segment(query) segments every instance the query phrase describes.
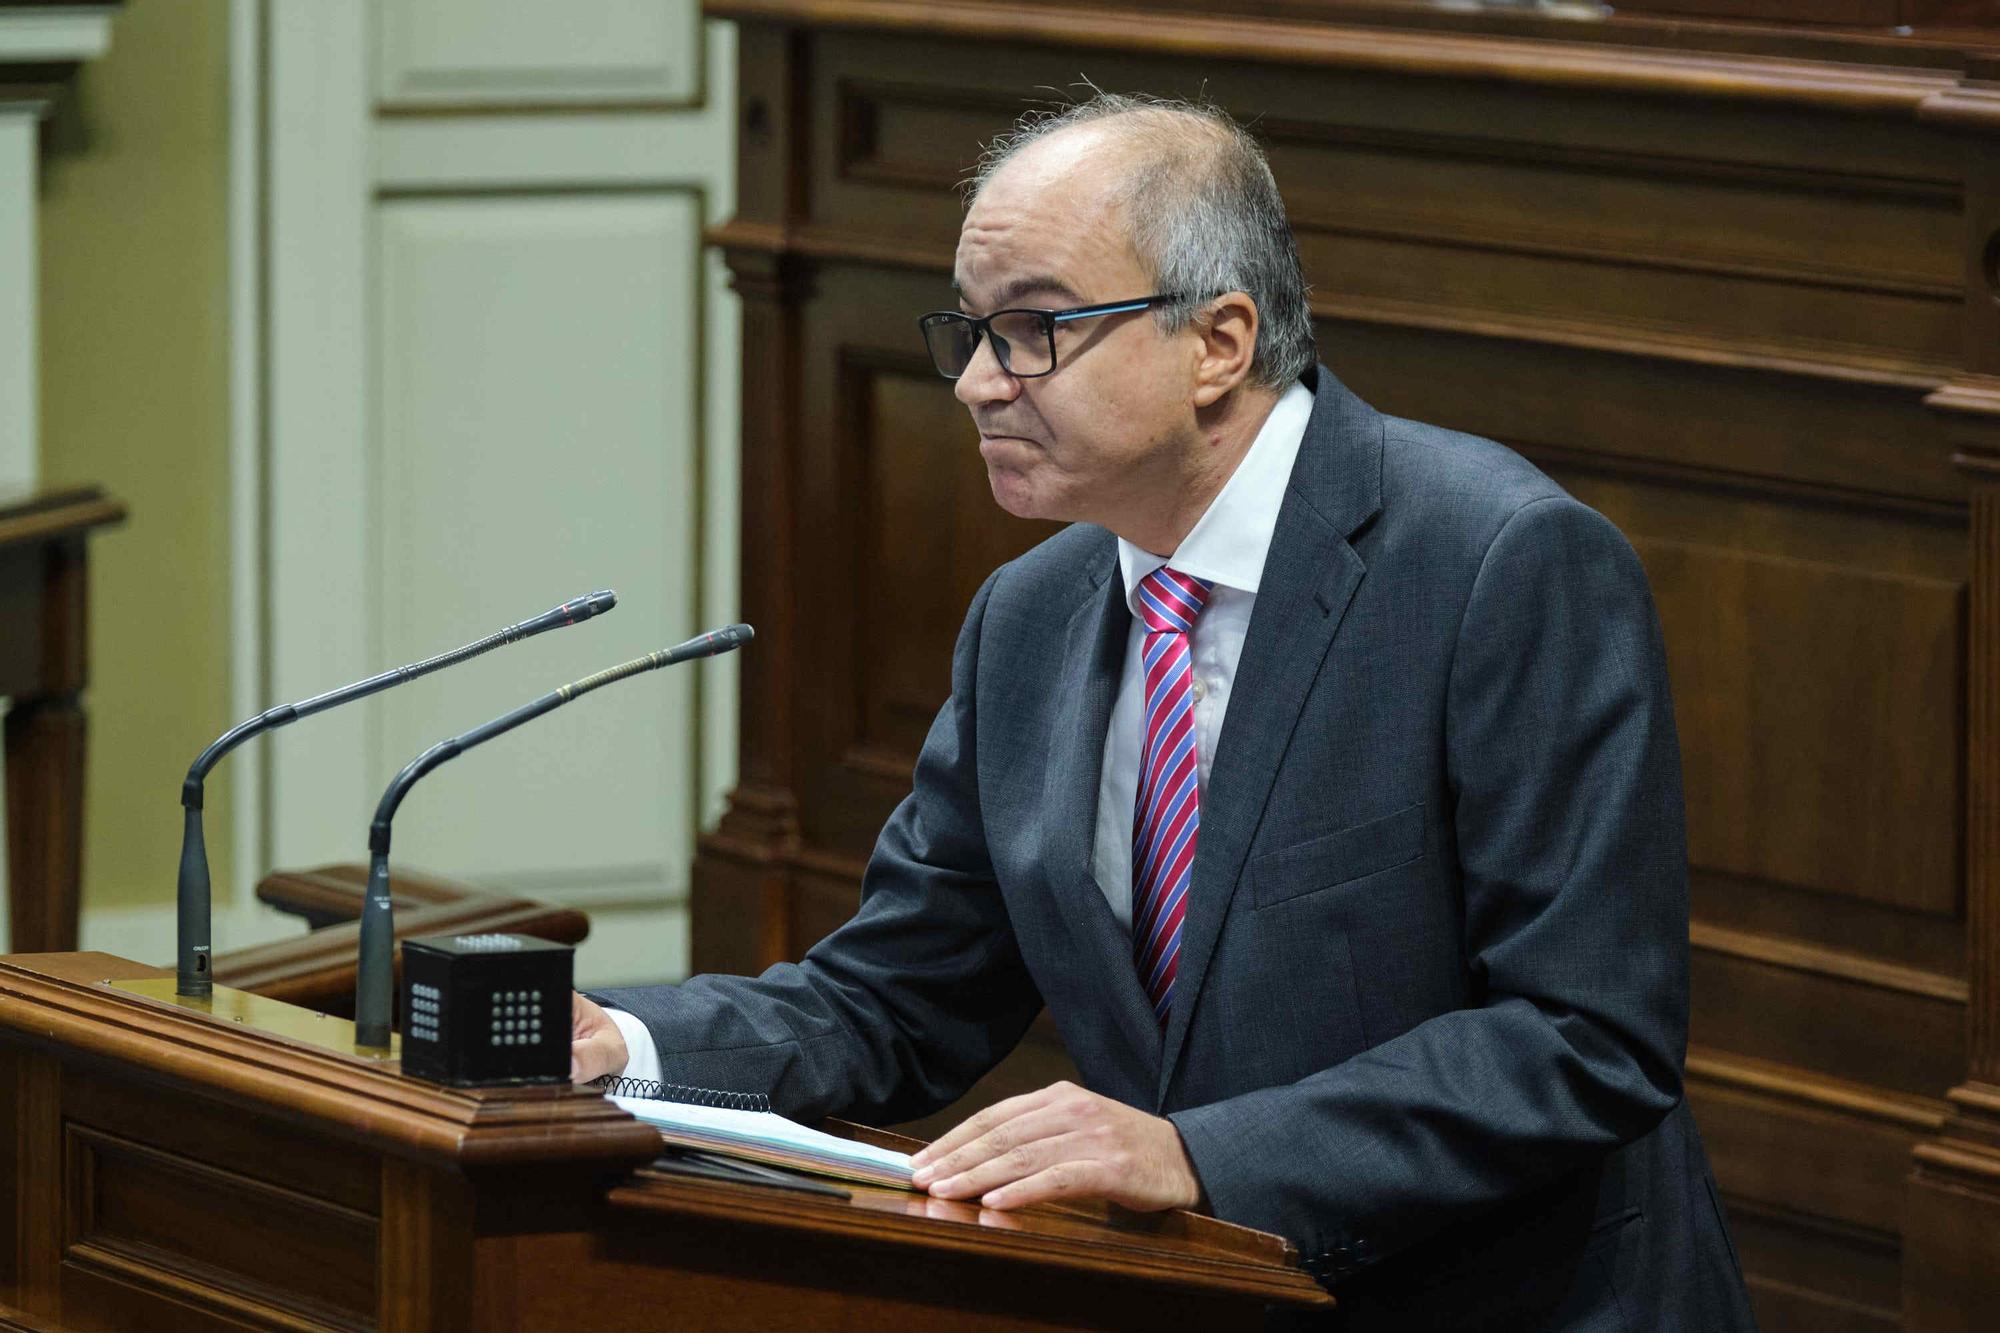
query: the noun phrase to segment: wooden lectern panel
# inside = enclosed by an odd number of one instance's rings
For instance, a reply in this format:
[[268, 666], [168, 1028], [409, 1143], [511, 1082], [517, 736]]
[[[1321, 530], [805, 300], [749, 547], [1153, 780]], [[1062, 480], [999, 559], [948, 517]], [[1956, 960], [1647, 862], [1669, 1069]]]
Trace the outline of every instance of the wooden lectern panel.
[[0, 1326], [131, 1329], [637, 1330], [874, 1327], [964, 1329], [1223, 1327], [1258, 1326], [1267, 1307], [1332, 1308], [1283, 1240], [1197, 1216], [1051, 1206], [1004, 1214], [899, 1191], [853, 1188], [851, 1199], [697, 1180], [645, 1168], [661, 1150], [659, 1134], [593, 1092], [567, 1086], [451, 1090], [403, 1077], [393, 1062], [310, 1046], [104, 984], [172, 975], [99, 953], [0, 957], [0, 1306]]

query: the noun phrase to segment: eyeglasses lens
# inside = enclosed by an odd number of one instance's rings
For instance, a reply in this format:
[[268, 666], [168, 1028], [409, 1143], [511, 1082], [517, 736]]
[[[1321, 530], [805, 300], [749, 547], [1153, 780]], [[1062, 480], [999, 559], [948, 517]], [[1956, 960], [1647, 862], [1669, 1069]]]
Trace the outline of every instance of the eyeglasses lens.
[[[1040, 316], [1025, 312], [1000, 312], [988, 326], [996, 344], [994, 349], [1003, 368], [1016, 375], [1031, 376], [1048, 373], [1052, 367], [1050, 340]], [[977, 349], [977, 335], [970, 320], [942, 314], [924, 323], [923, 331], [929, 351], [939, 372], [952, 379], [962, 376], [970, 365]]]
[[1040, 317], [1031, 313], [1009, 311], [996, 314], [990, 326], [995, 337], [1006, 343], [1006, 351], [1002, 359], [1009, 371], [1016, 376], [1035, 376], [1047, 373], [1051, 368], [1051, 348], [1047, 332]]
[[963, 319], [940, 315], [925, 322], [923, 330], [927, 345], [936, 367], [941, 374], [953, 378], [961, 376], [969, 365], [976, 346], [976, 336], [971, 324]]

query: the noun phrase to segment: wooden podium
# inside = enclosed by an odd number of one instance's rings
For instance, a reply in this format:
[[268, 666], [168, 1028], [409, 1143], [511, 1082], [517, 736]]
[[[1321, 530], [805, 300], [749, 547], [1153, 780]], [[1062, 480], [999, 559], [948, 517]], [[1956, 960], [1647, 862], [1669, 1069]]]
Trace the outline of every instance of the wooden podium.
[[341, 1022], [267, 1000], [256, 1026], [116, 987], [139, 981], [170, 997], [172, 973], [100, 953], [0, 956], [0, 1328], [129, 1329], [616, 1329], [1258, 1327], [1272, 1308], [1330, 1308], [1333, 1300], [1296, 1266], [1285, 1241], [1197, 1216], [1047, 1208], [1006, 1215], [900, 1192], [855, 1187], [851, 1200], [669, 1176], [649, 1169], [658, 1136], [596, 1094], [564, 1088], [455, 1090], [403, 1077], [396, 1065], [273, 1032], [287, 1023], [339, 1030]]

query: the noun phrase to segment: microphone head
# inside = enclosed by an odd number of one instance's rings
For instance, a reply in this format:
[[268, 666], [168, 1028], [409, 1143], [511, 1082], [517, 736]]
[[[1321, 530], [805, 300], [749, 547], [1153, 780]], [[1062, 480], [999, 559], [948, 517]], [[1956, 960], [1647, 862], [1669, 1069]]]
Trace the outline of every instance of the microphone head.
[[749, 625], [740, 623], [707, 632], [666, 651], [657, 664], [665, 665], [717, 655], [735, 650], [754, 638], [754, 630]]
[[566, 602], [533, 621], [536, 630], [580, 623], [612, 609], [616, 603], [616, 593], [611, 590], [601, 590]]

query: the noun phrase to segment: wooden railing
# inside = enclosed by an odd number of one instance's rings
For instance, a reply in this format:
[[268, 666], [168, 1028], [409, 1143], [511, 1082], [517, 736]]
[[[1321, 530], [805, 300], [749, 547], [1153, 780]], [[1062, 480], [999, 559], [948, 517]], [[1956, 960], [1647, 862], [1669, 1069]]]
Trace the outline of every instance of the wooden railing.
[[[304, 918], [311, 930], [305, 936], [225, 953], [214, 960], [216, 982], [329, 1013], [351, 1017], [358, 945], [358, 925], [367, 877], [366, 866], [346, 864], [271, 873], [256, 888], [259, 900], [283, 912]], [[567, 944], [580, 943], [589, 933], [589, 920], [582, 912], [411, 871], [399, 871], [390, 879], [397, 939], [445, 933], [513, 932]]]

